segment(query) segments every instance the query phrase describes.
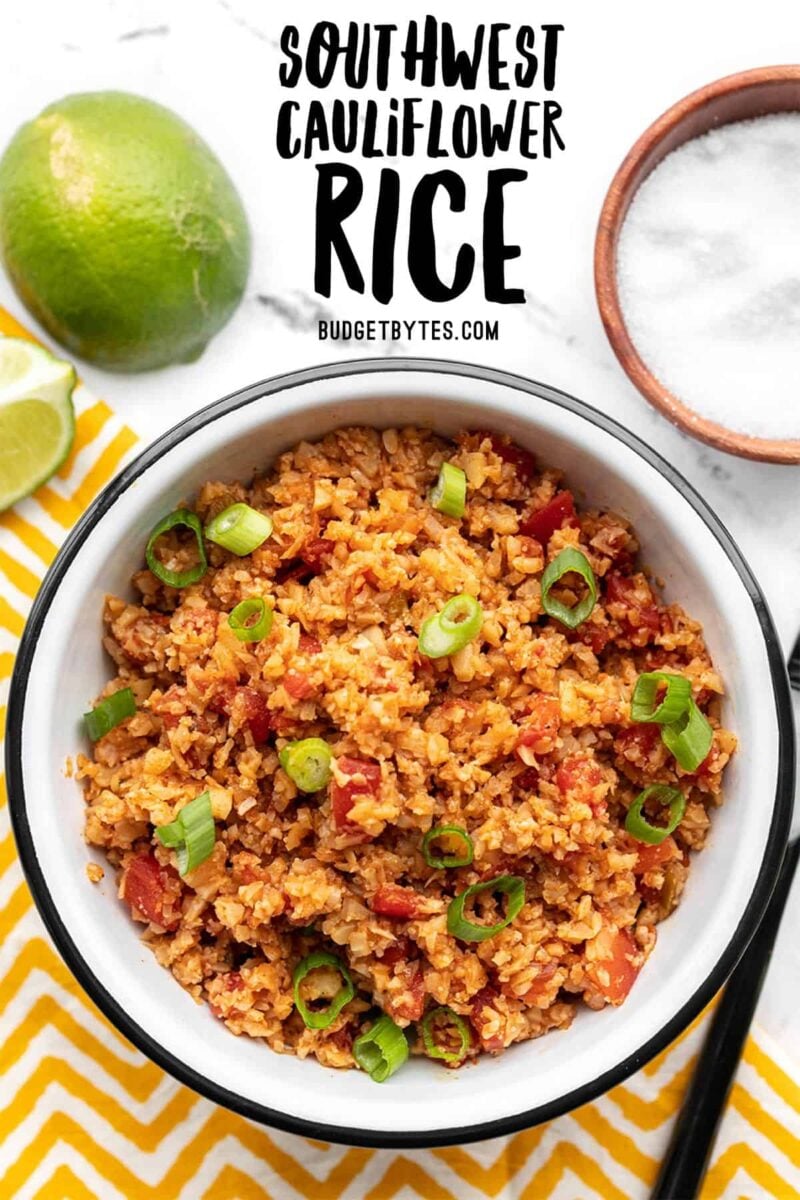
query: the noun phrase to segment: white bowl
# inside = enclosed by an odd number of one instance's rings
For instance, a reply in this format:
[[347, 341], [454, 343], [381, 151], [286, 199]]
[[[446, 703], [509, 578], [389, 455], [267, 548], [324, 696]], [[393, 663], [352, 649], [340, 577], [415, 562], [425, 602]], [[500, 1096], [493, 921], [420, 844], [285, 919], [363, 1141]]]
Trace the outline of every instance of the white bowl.
[[[20, 852], [41, 915], [67, 963], [98, 1006], [139, 1048], [191, 1088], [251, 1118], [318, 1139], [384, 1146], [432, 1145], [494, 1137], [550, 1118], [586, 1102], [632, 1073], [676, 1036], [720, 987], [753, 934], [771, 892], [788, 833], [794, 770], [791, 706], [780, 647], [763, 598], [738, 549], [705, 504], [667, 463], [606, 417], [553, 389], [496, 371], [433, 360], [368, 360], [308, 370], [255, 385], [205, 409], [149, 447], [102, 493], [74, 530], [48, 573], [27, 624], [14, 675], [8, 715], [7, 764], [11, 811]], [[246, 478], [300, 438], [315, 438], [339, 426], [360, 423], [380, 426], [422, 424], [447, 433], [466, 427], [500, 430], [568, 474], [571, 485], [593, 504], [611, 507], [632, 519], [642, 542], [644, 560], [666, 583], [665, 593], [703, 621], [710, 650], [728, 686], [725, 719], [742, 743], [726, 775], [726, 803], [714, 816], [708, 847], [695, 859], [682, 903], [660, 930], [656, 947], [623, 1007], [579, 1012], [572, 1026], [454, 1073], [417, 1058], [383, 1086], [361, 1073], [324, 1068], [315, 1061], [277, 1055], [258, 1041], [232, 1035], [204, 1006], [197, 1006], [141, 942], [109, 870], [100, 886], [88, 884], [86, 861], [103, 857], [82, 840], [84, 809], [80, 786], [64, 776], [64, 761], [81, 746], [80, 717], [110, 675], [99, 641], [103, 593], [128, 591], [130, 574], [140, 565], [147, 534], [157, 520], [208, 478]]]

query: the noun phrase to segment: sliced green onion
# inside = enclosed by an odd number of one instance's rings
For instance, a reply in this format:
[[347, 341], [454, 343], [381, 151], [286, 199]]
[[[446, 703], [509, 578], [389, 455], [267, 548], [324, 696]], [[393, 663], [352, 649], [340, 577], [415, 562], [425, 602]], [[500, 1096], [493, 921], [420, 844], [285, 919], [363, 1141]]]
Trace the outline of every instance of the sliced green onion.
[[267, 606], [263, 598], [249, 598], [237, 604], [228, 617], [228, 623], [238, 640], [245, 642], [257, 642], [268, 636], [271, 629], [273, 618], [273, 609]]
[[[629, 808], [625, 821], [625, 829], [635, 839], [653, 845], [659, 845], [677, 828], [683, 817], [686, 806], [686, 797], [678, 790], [662, 784], [655, 784], [647, 787], [638, 795]], [[653, 826], [642, 813], [643, 806], [651, 799], [669, 809], [669, 822], [664, 826]]]
[[256, 549], [270, 536], [273, 526], [271, 518], [244, 503], [235, 503], [221, 512], [208, 523], [205, 530], [205, 535], [208, 540], [239, 556], [248, 555]]
[[[467, 866], [473, 862], [474, 854], [474, 845], [466, 830], [457, 826], [449, 825], [434, 828], [424, 835], [421, 848], [423, 856], [428, 866], [440, 869], [446, 869]], [[440, 852], [437, 856], [434, 843], [451, 838], [456, 838], [463, 844], [460, 851], [450, 855]]]
[[[203, 539], [202, 526], [197, 516], [188, 509], [179, 509], [167, 515], [152, 529], [146, 546], [145, 555], [148, 567], [154, 576], [166, 585], [177, 588], [183, 588], [199, 581], [204, 575], [207, 569], [207, 561]], [[197, 543], [198, 561], [196, 565], [181, 572], [172, 571], [162, 564], [155, 554], [155, 546], [160, 536], [178, 525], [190, 529], [194, 535]]]
[[694, 772], [707, 757], [713, 741], [713, 730], [706, 717], [692, 700], [683, 715], [675, 722], [661, 727], [662, 740], [684, 771]]
[[321, 738], [313, 737], [291, 742], [279, 752], [279, 760], [281, 767], [301, 791], [308, 793], [314, 793], [326, 787], [331, 777], [332, 752], [329, 745]]
[[[657, 671], [640, 675], [636, 683], [631, 700], [631, 719], [636, 722], [668, 724], [677, 720], [686, 712], [692, 697], [691, 682], [683, 676]], [[659, 693], [662, 686], [667, 686], [664, 695], [659, 699]]]
[[[467, 1022], [448, 1006], [439, 1006], [426, 1014], [421, 1023], [421, 1030], [424, 1049], [427, 1057], [442, 1060], [449, 1063], [461, 1063], [466, 1058], [472, 1043], [470, 1028]], [[459, 1038], [459, 1048], [453, 1052], [436, 1040], [437, 1031], [434, 1027], [438, 1022], [440, 1032], [448, 1033], [453, 1029]]]
[[[591, 614], [597, 599], [597, 586], [593, 571], [585, 555], [573, 547], [567, 547], [559, 553], [543, 572], [541, 583], [541, 598], [544, 611], [570, 629], [577, 628]], [[571, 572], [577, 572], [587, 585], [587, 594], [571, 608], [550, 596], [551, 589], [562, 577]]]
[[125, 719], [135, 714], [136, 710], [135, 698], [131, 689], [126, 687], [105, 698], [89, 712], [84, 714], [84, 721], [87, 734], [91, 741], [95, 742], [104, 736]]
[[[325, 951], [317, 951], [303, 959], [296, 966], [293, 973], [293, 984], [295, 1005], [307, 1028], [318, 1030], [329, 1027], [345, 1006], [355, 996], [355, 988], [348, 970], [339, 958]], [[301, 994], [301, 984], [311, 972], [323, 967], [330, 967], [338, 971], [343, 983], [324, 1010], [310, 1010]]]
[[180, 812], [176, 820], [155, 830], [163, 845], [176, 851], [178, 869], [181, 876], [191, 872], [211, 855], [215, 842], [215, 828], [210, 794], [206, 791], [186, 805]]
[[184, 842], [183, 826], [179, 819], [167, 825], [156, 828], [157, 835], [162, 844], [169, 849], [175, 849], [181, 846]]
[[438, 658], [452, 655], [464, 647], [479, 634], [483, 618], [481, 606], [475, 598], [467, 594], [461, 594], [448, 601], [440, 612], [426, 619], [421, 626], [418, 643], [420, 653], [429, 658]]
[[431, 491], [429, 497], [431, 505], [438, 511], [455, 518], [464, 516], [467, 487], [467, 481], [465, 473], [461, 468], [446, 462], [441, 465], [438, 479]]
[[[448, 932], [463, 941], [482, 942], [495, 935], [508, 926], [520, 912], [525, 900], [525, 882], [520, 876], [505, 875], [485, 882], [473, 885], [452, 900], [448, 908], [447, 921]], [[484, 892], [501, 893], [507, 897], [506, 913], [502, 921], [490, 926], [475, 923], [464, 917], [465, 905], [469, 899]]]
[[383, 1013], [366, 1032], [359, 1035], [353, 1043], [353, 1055], [358, 1065], [369, 1074], [372, 1080], [379, 1083], [384, 1082], [404, 1064], [409, 1055], [408, 1043], [402, 1029], [387, 1015]]

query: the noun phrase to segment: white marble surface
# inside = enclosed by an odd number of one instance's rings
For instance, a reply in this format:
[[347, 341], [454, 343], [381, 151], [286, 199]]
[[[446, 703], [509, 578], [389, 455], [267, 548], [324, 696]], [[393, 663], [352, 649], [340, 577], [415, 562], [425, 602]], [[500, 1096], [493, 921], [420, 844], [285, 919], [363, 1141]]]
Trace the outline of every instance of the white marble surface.
[[[653, 6], [636, 0], [573, 3], [546, 0], [532, 12], [529, 5], [502, 3], [490, 7], [466, 0], [384, 7], [353, 0], [346, 4], [306, 0], [289, 7], [258, 0], [31, 0], [4, 7], [0, 57], [0, 146], [26, 120], [63, 93], [117, 87], [156, 98], [185, 116], [220, 154], [242, 193], [254, 231], [254, 262], [245, 301], [198, 363], [142, 376], [109, 375], [88, 366], [81, 368], [90, 388], [107, 398], [146, 439], [200, 407], [258, 378], [323, 361], [387, 353], [458, 357], [510, 369], [557, 385], [616, 417], [672, 461], [720, 514], [760, 578], [786, 646], [800, 625], [800, 475], [797, 469], [745, 462], [723, 455], [682, 436], [643, 401], [616, 364], [599, 321], [593, 293], [592, 252], [596, 219], [611, 176], [635, 137], [667, 106], [692, 89], [730, 71], [797, 58], [800, 42], [800, 9], [794, 0], [761, 0], [755, 18], [751, 4], [733, 0], [724, 5], [686, 0]], [[312, 260], [314, 165], [280, 161], [274, 149], [274, 120], [282, 94], [277, 81], [280, 30], [285, 18], [308, 29], [315, 19], [404, 21], [431, 11], [463, 32], [480, 19], [564, 23], [557, 90], [567, 151], [554, 159], [529, 163], [530, 177], [508, 209], [508, 233], [523, 244], [523, 257], [508, 268], [511, 282], [527, 289], [526, 306], [487, 306], [474, 286], [446, 315], [499, 318], [502, 338], [493, 345], [407, 341], [398, 346], [318, 342]], [[800, 917], [800, 886], [796, 890], [759, 1015], [772, 1033], [800, 1049], [800, 1022], [795, 1019], [800, 949], [792, 931]], [[421, 305], [406, 287], [386, 310], [336, 285], [324, 308], [337, 317], [442, 317], [441, 306]], [[24, 316], [8, 282], [0, 276], [0, 303]], [[404, 185], [430, 168], [414, 159], [401, 165]], [[476, 184], [485, 168], [479, 162], [468, 170]]]

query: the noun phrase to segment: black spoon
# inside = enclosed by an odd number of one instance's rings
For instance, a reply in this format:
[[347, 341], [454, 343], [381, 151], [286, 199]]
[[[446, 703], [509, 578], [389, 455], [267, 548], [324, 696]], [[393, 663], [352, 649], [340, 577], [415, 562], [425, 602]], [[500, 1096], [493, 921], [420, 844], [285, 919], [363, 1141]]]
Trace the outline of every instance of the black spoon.
[[[789, 843], [774, 891], [759, 928], [729, 979], [719, 1002], [673, 1132], [671, 1143], [652, 1193], [651, 1200], [694, 1200], [699, 1192], [770, 962], [780, 924], [800, 857], [800, 837], [795, 836]], [[800, 693], [800, 635], [792, 651], [788, 664], [791, 687]]]

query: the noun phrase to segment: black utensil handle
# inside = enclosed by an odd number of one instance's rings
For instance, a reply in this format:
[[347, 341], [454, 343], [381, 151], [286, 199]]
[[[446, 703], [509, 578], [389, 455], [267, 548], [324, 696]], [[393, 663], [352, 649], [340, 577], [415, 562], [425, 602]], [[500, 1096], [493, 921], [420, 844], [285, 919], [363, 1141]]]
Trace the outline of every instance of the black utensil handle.
[[789, 844], [774, 891], [761, 923], [744, 954], [729, 979], [716, 1010], [673, 1133], [669, 1149], [650, 1200], [693, 1200], [697, 1197], [762, 988], [800, 855], [800, 838]]

